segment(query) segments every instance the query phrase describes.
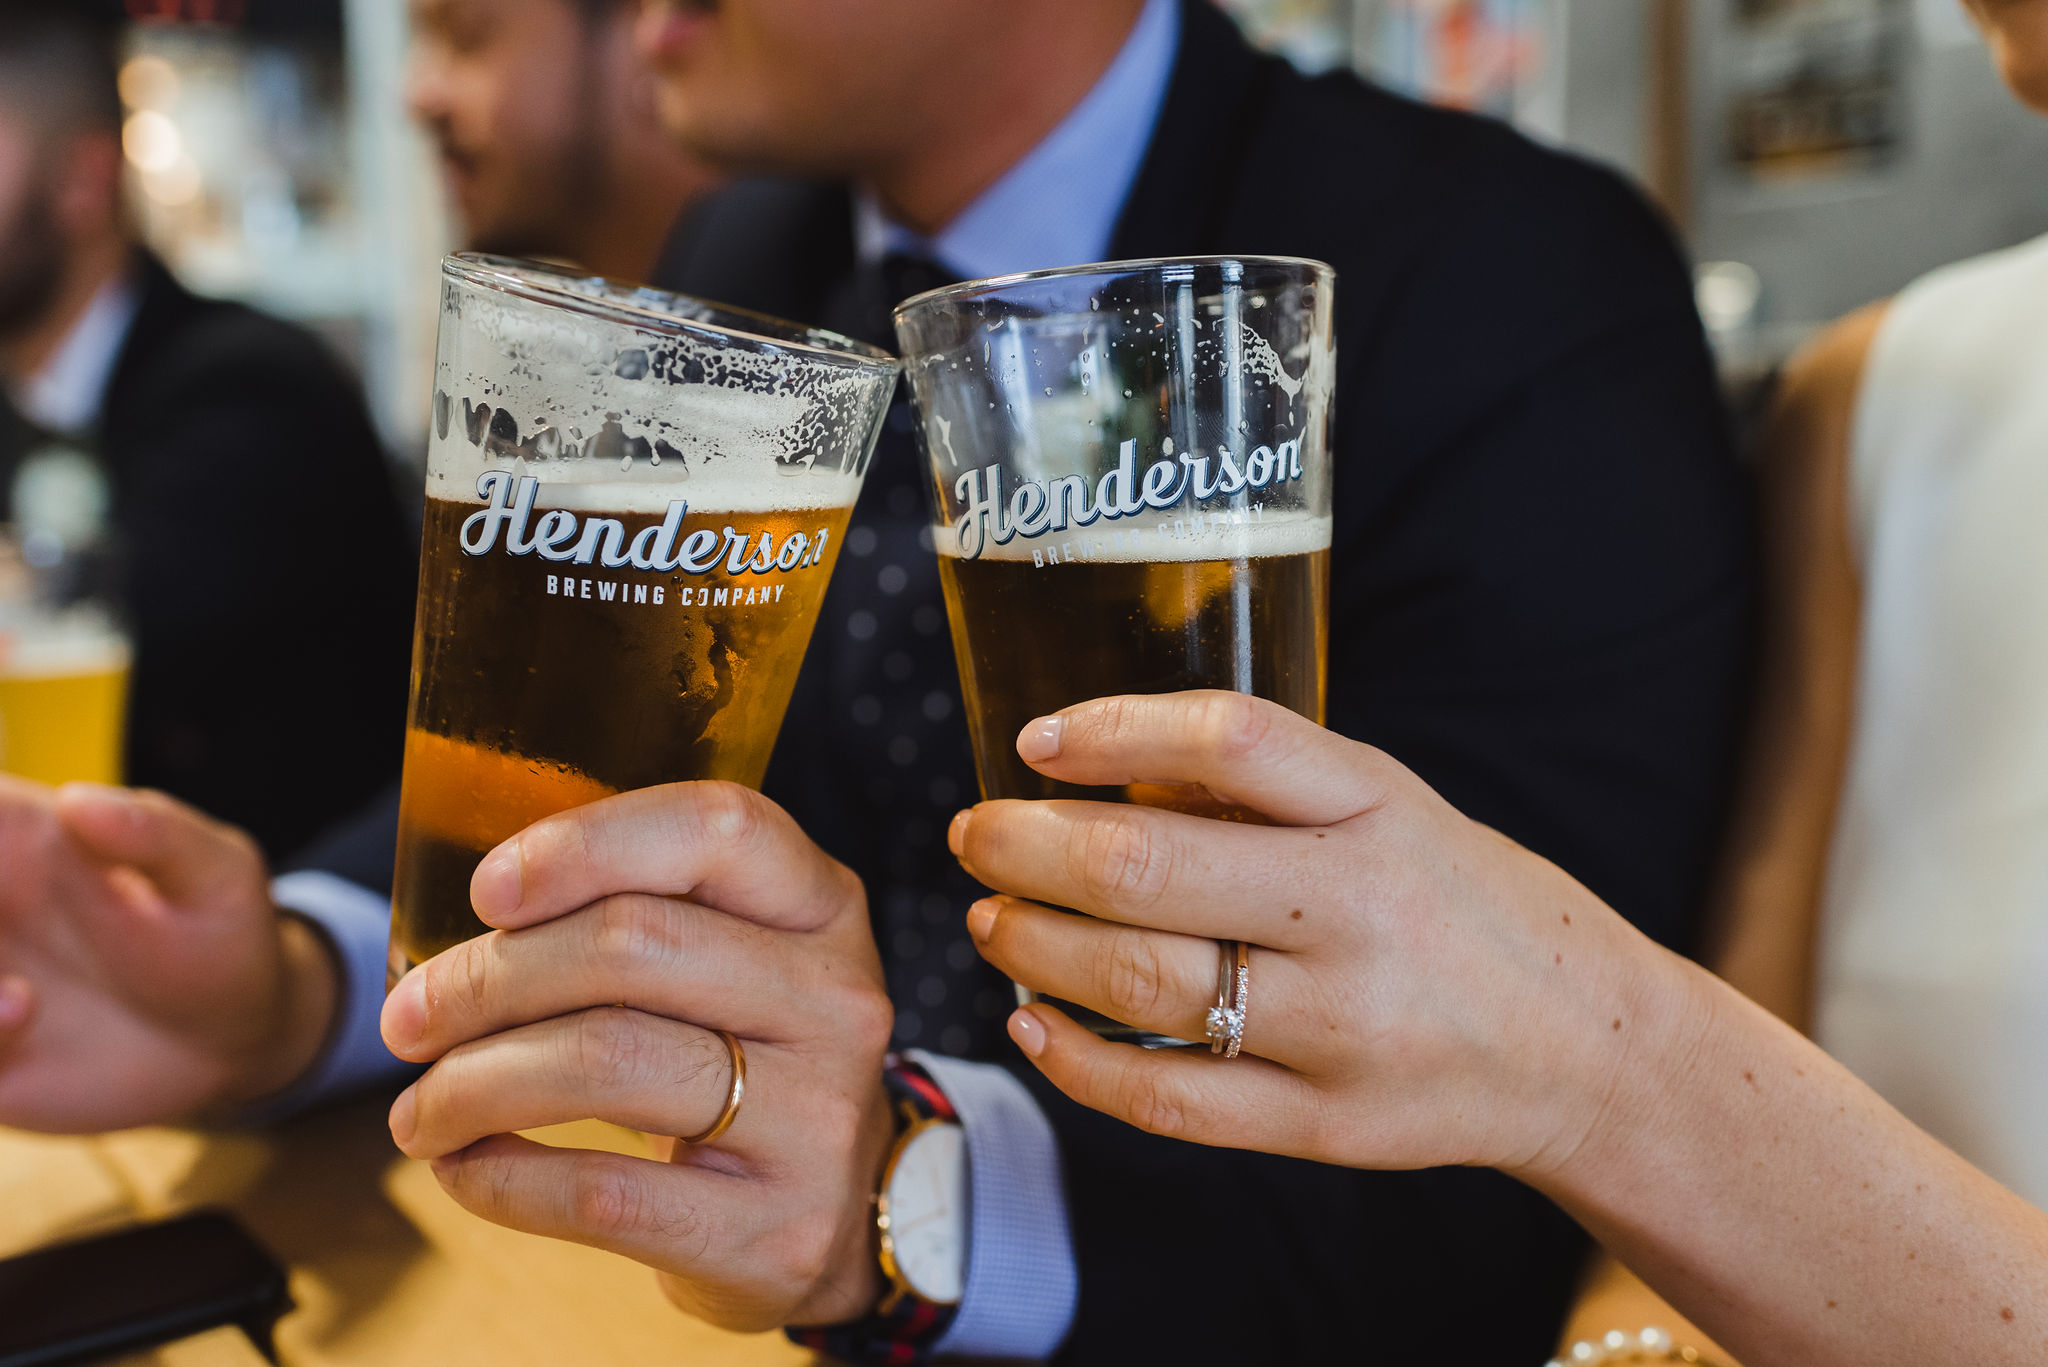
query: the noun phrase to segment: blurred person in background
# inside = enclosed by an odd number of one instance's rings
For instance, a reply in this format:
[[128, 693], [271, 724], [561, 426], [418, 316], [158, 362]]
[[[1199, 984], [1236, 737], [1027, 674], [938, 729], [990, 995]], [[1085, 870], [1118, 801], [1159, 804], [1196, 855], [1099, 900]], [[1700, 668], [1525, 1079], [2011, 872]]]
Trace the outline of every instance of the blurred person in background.
[[659, 121], [653, 73], [633, 42], [637, 6], [630, 0], [412, 0], [413, 37], [408, 86], [409, 107], [434, 141], [471, 250], [563, 260], [610, 278], [645, 282], [688, 205], [715, 183], [714, 175], [675, 143]]
[[[232, 827], [155, 794], [83, 787], [65, 795], [0, 778], [0, 969], [0, 1122], [54, 1130], [98, 1130], [157, 1121], [271, 1115], [391, 1072], [394, 1063], [376, 1036], [398, 785], [356, 810], [336, 799], [325, 815], [342, 819], [271, 881], [262, 853]], [[715, 181], [660, 128], [648, 66], [632, 41], [636, 6], [626, 0], [418, 0], [408, 103], [438, 144], [471, 248], [567, 260], [620, 279], [643, 280], [689, 204]], [[402, 712], [335, 704], [294, 732], [279, 727], [270, 746], [291, 775], [333, 735], [382, 753], [402, 735]], [[118, 175], [118, 111], [109, 88], [79, 139], [85, 166]], [[384, 586], [376, 624], [398, 633], [398, 678], [413, 600], [409, 558], [402, 584]], [[237, 793], [236, 820], [255, 829], [272, 790], [253, 786]], [[118, 277], [131, 245], [115, 234], [102, 244], [106, 274]], [[34, 287], [38, 274], [7, 270], [20, 256], [0, 261], [0, 286]], [[159, 266], [147, 264], [154, 289], [177, 291]], [[194, 308], [254, 317], [177, 294]], [[353, 427], [331, 428], [313, 436], [334, 442]], [[336, 663], [344, 680], [365, 660]]]
[[[1732, 984], [1813, 1038], [1913, 1121], [2030, 1202], [2048, 1209], [2048, 1069], [2039, 1046], [2048, 1028], [2048, 612], [2048, 238], [1941, 269], [1826, 331], [1787, 367], [1765, 435], [1762, 459], [1767, 606], [1762, 688], [1751, 750], [1714, 909], [1719, 945], [1711, 960]], [[2048, 0], [1966, 0], [2010, 89], [2029, 107], [2048, 116]], [[1674, 1319], [1627, 1271], [1608, 1263], [1572, 1322], [1578, 1336]]]
[[[686, 223], [690, 208], [719, 183], [720, 176], [680, 147], [661, 125], [653, 71], [634, 42], [635, 0], [412, 0], [407, 106], [434, 143], [468, 250], [567, 262], [608, 278], [643, 283]], [[336, 827], [301, 863], [342, 875], [352, 887], [382, 888], [388, 878], [400, 795], [396, 782], [353, 818]], [[358, 897], [315, 893], [299, 898], [315, 916], [362, 921]]]
[[18, 470], [32, 453], [54, 443], [87, 453], [110, 497], [124, 608], [136, 646], [125, 764], [128, 780], [175, 794], [251, 833], [272, 857], [290, 853], [387, 784], [399, 764], [413, 550], [384, 460], [355, 383], [309, 333], [238, 305], [193, 297], [138, 243], [123, 201], [122, 119], [110, 33], [63, 7], [9, 0], [0, 7], [0, 401], [0, 500], [10, 504]]

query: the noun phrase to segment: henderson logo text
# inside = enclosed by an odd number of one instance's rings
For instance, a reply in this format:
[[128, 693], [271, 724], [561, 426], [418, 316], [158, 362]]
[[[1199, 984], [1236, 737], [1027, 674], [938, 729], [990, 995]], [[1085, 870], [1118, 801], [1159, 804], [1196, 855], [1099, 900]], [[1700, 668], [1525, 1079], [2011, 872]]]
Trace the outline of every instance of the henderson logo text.
[[976, 559], [988, 543], [1003, 546], [1019, 535], [1028, 538], [1140, 515], [1174, 508], [1190, 495], [1198, 502], [1271, 486], [1302, 478], [1298, 439], [1283, 442], [1276, 448], [1260, 446], [1245, 456], [1241, 467], [1228, 449], [1218, 448], [1214, 461], [1209, 456], [1186, 453], [1166, 456], [1137, 472], [1135, 439], [1120, 444], [1118, 465], [1104, 474], [1092, 491], [1083, 475], [1071, 475], [1047, 481], [1024, 481], [1004, 497], [1001, 466], [992, 464], [960, 475], [954, 493], [964, 509], [955, 527], [959, 556]]
[[796, 570], [821, 563], [826, 549], [829, 531], [792, 532], [779, 542], [766, 530], [753, 537], [727, 525], [720, 534], [704, 527], [682, 536], [687, 501], [670, 501], [662, 522], [639, 530], [628, 542], [623, 524], [612, 517], [580, 516], [567, 510], [546, 510], [532, 521], [539, 482], [534, 476], [514, 477], [510, 471], [492, 470], [480, 475], [476, 491], [488, 504], [465, 519], [461, 532], [461, 550], [474, 557], [491, 553], [503, 531], [506, 553], [516, 557], [532, 554], [551, 562], [703, 575], [719, 569], [732, 576]]

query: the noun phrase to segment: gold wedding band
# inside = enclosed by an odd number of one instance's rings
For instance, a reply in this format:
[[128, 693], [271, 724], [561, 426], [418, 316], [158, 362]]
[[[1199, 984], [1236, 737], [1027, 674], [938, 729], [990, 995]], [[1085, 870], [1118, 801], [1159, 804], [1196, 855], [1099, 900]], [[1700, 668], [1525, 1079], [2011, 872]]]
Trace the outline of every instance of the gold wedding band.
[[744, 1096], [746, 1077], [745, 1049], [731, 1032], [720, 1030], [716, 1032], [727, 1046], [731, 1063], [732, 1077], [728, 1095], [721, 1113], [709, 1127], [698, 1135], [679, 1139], [680, 1144], [691, 1146], [711, 1143], [723, 1135], [733, 1124]]

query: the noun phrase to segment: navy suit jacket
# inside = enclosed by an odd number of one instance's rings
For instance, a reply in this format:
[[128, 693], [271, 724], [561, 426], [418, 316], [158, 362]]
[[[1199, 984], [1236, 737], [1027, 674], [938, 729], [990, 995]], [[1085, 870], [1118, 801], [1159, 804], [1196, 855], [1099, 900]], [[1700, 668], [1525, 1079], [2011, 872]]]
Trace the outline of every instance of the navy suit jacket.
[[[1229, 21], [1201, 0], [1187, 0], [1182, 46], [1163, 116], [1113, 240], [1115, 257], [1257, 252], [1322, 258], [1339, 272], [1329, 724], [1394, 754], [1465, 811], [1562, 865], [1663, 944], [1689, 949], [1726, 801], [1747, 687], [1752, 575], [1748, 504], [1681, 256], [1664, 222], [1617, 176], [1478, 118], [1417, 106], [1342, 74], [1309, 80], [1246, 47]], [[1078, 1109], [1017, 1063], [1060, 1134], [1082, 1286], [1065, 1362], [1539, 1362], [1549, 1353], [1585, 1249], [1584, 1235], [1545, 1199], [1492, 1171], [1358, 1172], [1165, 1142]], [[915, 790], [887, 787], [886, 731], [849, 721], [845, 700], [868, 694], [890, 708], [957, 684], [934, 673], [902, 677], [918, 613], [939, 600], [927, 553], [899, 592], [877, 592], [872, 562], [842, 559], [766, 787], [868, 882], [885, 955], [906, 929], [925, 939], [950, 931], [915, 913], [919, 889], [939, 888], [956, 923], [967, 898]], [[762, 180], [738, 184], [699, 209], [663, 272], [664, 285], [847, 331], [861, 329], [848, 196], [843, 188]], [[900, 547], [926, 516], [905, 440], [886, 436], [854, 523]], [[907, 972], [891, 984], [904, 1011], [929, 1011], [931, 977]], [[992, 1029], [966, 1051], [1017, 1059]], [[859, 642], [838, 626], [860, 612], [879, 625]], [[971, 796], [963, 736], [948, 743]], [[1230, 1248], [1227, 1276], [1209, 1260]]]

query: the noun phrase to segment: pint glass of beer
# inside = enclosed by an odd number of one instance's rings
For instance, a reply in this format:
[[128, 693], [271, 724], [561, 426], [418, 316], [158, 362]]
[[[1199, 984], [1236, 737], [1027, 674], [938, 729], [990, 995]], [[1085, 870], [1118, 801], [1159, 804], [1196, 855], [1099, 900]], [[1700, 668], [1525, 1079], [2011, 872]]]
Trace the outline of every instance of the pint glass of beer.
[[[44, 525], [21, 537], [0, 526], [0, 772], [52, 785], [81, 780], [110, 784], [122, 782], [131, 645], [102, 578], [110, 562], [83, 544], [67, 546]], [[16, 481], [16, 512], [34, 512], [32, 492]], [[33, 469], [40, 452], [24, 464]]]
[[394, 895], [391, 977], [484, 929], [471, 910], [468, 881], [485, 852], [541, 817], [621, 791], [679, 780], [720, 779], [759, 786], [899, 370], [892, 357], [841, 337], [673, 295], [575, 276], [534, 264], [463, 254], [446, 260]]
[[[897, 309], [896, 324], [936, 496], [933, 528], [981, 787], [985, 797], [1130, 799], [1228, 819], [1257, 820], [1196, 790], [1077, 788], [1039, 776], [1018, 758], [1013, 741], [1030, 719], [1097, 696], [1210, 688], [1254, 693], [1320, 722], [1324, 719], [1331, 494], [1327, 443], [1333, 376], [1333, 270], [1312, 260], [1239, 257], [1113, 263], [978, 281], [914, 297]], [[1107, 1034], [1131, 1033], [1079, 1010], [1074, 1014]]]

